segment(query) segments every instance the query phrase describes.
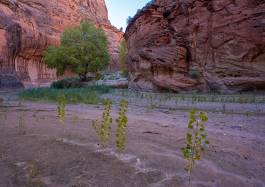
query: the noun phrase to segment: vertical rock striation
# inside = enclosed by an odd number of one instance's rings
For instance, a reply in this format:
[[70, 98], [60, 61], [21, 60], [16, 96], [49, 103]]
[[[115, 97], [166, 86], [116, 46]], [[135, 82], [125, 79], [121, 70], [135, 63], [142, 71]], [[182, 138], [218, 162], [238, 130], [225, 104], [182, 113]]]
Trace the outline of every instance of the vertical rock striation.
[[134, 89], [143, 90], [163, 90], [168, 89], [176, 91], [188, 91], [193, 90], [210, 91], [235, 92], [253, 90], [265, 90], [265, 0], [260, 0], [155, 0], [153, 4], [148, 6], [138, 13], [129, 25], [125, 34], [129, 49], [128, 59], [130, 75], [130, 87]]
[[[117, 55], [113, 49], [119, 44], [123, 34], [109, 23], [107, 9], [104, 0], [0, 0], [0, 75], [1, 83], [0, 87], [13, 86], [19, 85], [20, 80], [26, 87], [27, 85], [36, 86], [49, 83], [57, 78], [55, 71], [47, 68], [43, 63], [43, 53], [48, 46], [59, 44], [61, 34], [65, 28], [78, 25], [82, 19], [88, 19], [106, 31], [106, 35], [109, 36], [109, 47], [114, 64], [116, 63]], [[16, 80], [17, 83], [7, 82], [5, 77], [14, 77], [8, 80]]]

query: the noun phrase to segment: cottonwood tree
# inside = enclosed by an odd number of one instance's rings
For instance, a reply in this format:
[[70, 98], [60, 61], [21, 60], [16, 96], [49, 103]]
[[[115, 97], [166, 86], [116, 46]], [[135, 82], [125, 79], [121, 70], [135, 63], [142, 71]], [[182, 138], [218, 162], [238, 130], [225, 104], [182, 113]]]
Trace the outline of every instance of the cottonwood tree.
[[88, 73], [93, 74], [95, 78], [100, 75], [100, 72], [106, 68], [109, 62], [108, 46], [107, 39], [102, 29], [98, 28], [91, 23], [87, 21], [82, 21], [80, 26], [71, 28], [65, 30], [61, 37], [61, 44], [58, 46], [52, 46], [48, 48], [44, 55], [44, 61], [48, 66], [50, 68], [55, 68], [57, 71], [57, 75], [63, 75], [66, 70], [70, 70], [74, 73], [78, 74], [82, 82], [88, 80]]

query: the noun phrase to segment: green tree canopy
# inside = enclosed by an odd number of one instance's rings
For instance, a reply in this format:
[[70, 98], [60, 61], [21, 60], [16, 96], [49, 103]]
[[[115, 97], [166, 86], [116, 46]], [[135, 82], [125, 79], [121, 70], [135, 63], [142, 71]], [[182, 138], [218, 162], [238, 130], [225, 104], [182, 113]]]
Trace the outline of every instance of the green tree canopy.
[[48, 66], [50, 68], [55, 68], [58, 75], [63, 75], [66, 69], [70, 70], [74, 73], [78, 74], [82, 81], [87, 80], [88, 73], [92, 73], [97, 76], [100, 72], [106, 68], [109, 62], [109, 56], [107, 46], [108, 46], [107, 39], [102, 29], [96, 27], [91, 23], [87, 21], [82, 21], [80, 26], [72, 28], [66, 29], [61, 38], [61, 43], [59, 47], [53, 46], [48, 48], [44, 55], [44, 61]]

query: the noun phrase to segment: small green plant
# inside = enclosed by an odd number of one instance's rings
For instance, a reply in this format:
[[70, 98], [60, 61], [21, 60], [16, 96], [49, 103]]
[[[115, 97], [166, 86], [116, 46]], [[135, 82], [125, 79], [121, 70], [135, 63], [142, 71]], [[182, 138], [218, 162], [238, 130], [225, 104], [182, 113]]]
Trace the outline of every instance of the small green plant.
[[205, 147], [206, 149], [209, 145], [209, 141], [207, 139], [207, 135], [205, 131], [205, 124], [208, 120], [208, 118], [204, 112], [198, 112], [197, 110], [193, 109], [190, 113], [188, 127], [189, 131], [186, 135], [186, 147], [182, 148], [182, 152], [184, 159], [188, 161], [187, 162], [185, 168], [188, 173], [189, 179], [189, 184], [191, 184], [191, 173], [195, 166], [195, 161], [200, 160], [201, 158], [201, 153], [205, 151]]
[[66, 98], [64, 94], [60, 94], [57, 99], [58, 100], [57, 107], [57, 112], [60, 122], [64, 123], [62, 122], [64, 122], [65, 114]]
[[95, 129], [98, 136], [100, 140], [102, 146], [105, 147], [108, 143], [110, 139], [111, 135], [111, 125], [113, 121], [113, 120], [110, 114], [111, 112], [112, 106], [112, 102], [109, 100], [107, 100], [104, 104], [104, 111], [102, 115], [102, 119], [103, 120], [99, 121], [98, 120], [92, 121], [92, 125], [94, 129]]
[[116, 147], [119, 152], [123, 152], [125, 148], [126, 144], [126, 131], [128, 120], [127, 113], [126, 115], [128, 108], [128, 101], [124, 99], [123, 98], [120, 102], [120, 106], [117, 119], [116, 120], [117, 124], [116, 137]]
[[32, 162], [31, 161], [28, 165], [28, 169], [27, 167], [28, 171], [28, 174], [30, 178], [32, 178], [36, 177], [39, 173], [38, 169], [36, 165], [37, 164], [35, 164]]
[[251, 117], [252, 113], [250, 112], [245, 112], [245, 116], [247, 117]]

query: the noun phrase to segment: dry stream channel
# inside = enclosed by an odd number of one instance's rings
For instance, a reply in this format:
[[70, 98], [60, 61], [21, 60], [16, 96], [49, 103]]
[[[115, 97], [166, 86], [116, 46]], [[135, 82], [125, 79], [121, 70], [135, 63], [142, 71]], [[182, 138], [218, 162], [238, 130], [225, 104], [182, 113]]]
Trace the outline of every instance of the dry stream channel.
[[[100, 119], [103, 109], [102, 105], [67, 105], [64, 125], [57, 118], [57, 105], [45, 102], [21, 102], [7, 98], [6, 92], [1, 94], [7, 99], [0, 107], [0, 187], [8, 187], [35, 187], [39, 186], [60, 187], [90, 186], [95, 187], [152, 187], [183, 187], [188, 186], [188, 179], [184, 167], [184, 161], [180, 148], [185, 146], [185, 134], [187, 130], [188, 110], [194, 107], [207, 112], [209, 120], [206, 124], [206, 129], [211, 144], [209, 150], [202, 155], [202, 160], [198, 162], [192, 174], [192, 186], [197, 187], [265, 187], [265, 106], [264, 102], [250, 103], [241, 103], [237, 101], [209, 102], [210, 96], [206, 99], [190, 97], [187, 101], [180, 96], [178, 99], [172, 97], [151, 98], [147, 99], [142, 95], [131, 96], [125, 93], [104, 95], [103, 97], [111, 98], [115, 102], [124, 97], [129, 99], [127, 139], [126, 151], [119, 155], [115, 149], [115, 122], [112, 129], [113, 133], [112, 140], [107, 148], [101, 149], [98, 145], [98, 140], [92, 125], [92, 120]], [[114, 104], [112, 115], [117, 116], [118, 105]]]

